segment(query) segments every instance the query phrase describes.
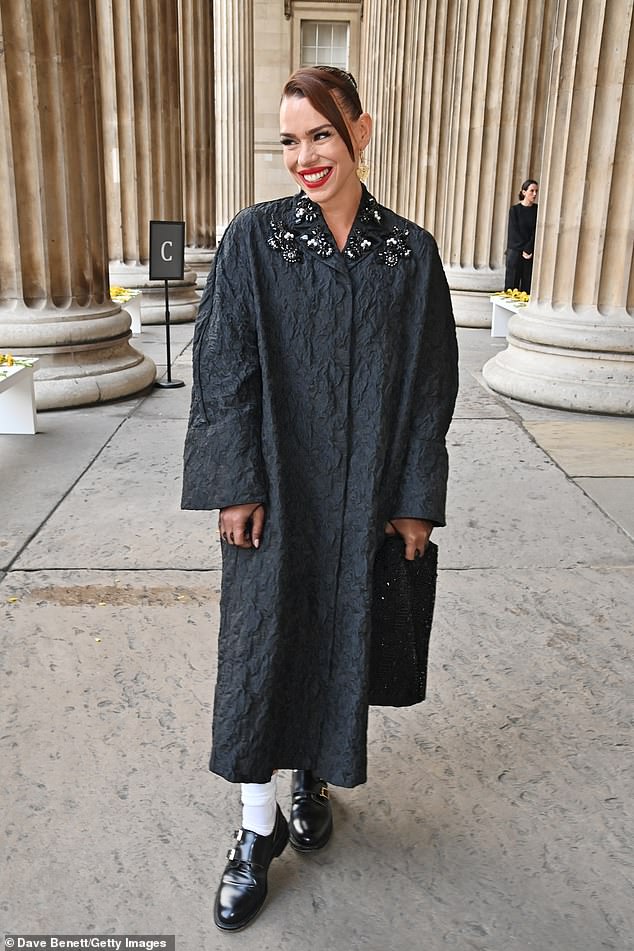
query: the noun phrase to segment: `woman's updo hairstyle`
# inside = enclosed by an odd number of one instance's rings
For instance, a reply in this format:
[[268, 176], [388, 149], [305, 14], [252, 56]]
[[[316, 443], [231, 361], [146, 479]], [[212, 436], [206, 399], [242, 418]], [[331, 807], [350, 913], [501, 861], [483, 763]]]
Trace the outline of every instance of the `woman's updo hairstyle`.
[[533, 179], [527, 179], [522, 185], [519, 194], [519, 198], [521, 202], [524, 198], [527, 190], [531, 184], [538, 185], [537, 181]]
[[300, 97], [308, 99], [312, 106], [331, 123], [345, 143], [352, 159], [356, 159], [353, 144], [343, 111], [354, 121], [360, 117], [363, 112], [355, 79], [351, 74], [336, 67], [327, 66], [302, 67], [293, 73], [283, 88], [282, 99], [289, 97]]

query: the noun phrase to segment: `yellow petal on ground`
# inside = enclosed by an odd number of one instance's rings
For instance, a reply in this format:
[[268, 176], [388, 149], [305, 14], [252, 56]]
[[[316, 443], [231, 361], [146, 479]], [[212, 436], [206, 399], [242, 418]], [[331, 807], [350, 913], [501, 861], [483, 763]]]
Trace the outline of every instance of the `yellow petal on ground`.
[[8, 603], [16, 603], [18, 602], [18, 598], [16, 597], [11, 597], [7, 599]]

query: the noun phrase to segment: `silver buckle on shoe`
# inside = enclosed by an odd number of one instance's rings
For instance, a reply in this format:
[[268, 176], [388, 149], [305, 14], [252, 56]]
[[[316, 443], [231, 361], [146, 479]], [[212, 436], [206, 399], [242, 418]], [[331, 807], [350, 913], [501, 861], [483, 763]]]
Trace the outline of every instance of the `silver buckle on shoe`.
[[[242, 842], [244, 831], [241, 827], [240, 829], [234, 831], [234, 837], [236, 841], [236, 845], [238, 845]], [[237, 848], [233, 847], [227, 852], [227, 857], [230, 861], [234, 861], [238, 853]]]
[[326, 786], [322, 786], [319, 793], [319, 796], [328, 800], [329, 800], [329, 788]]

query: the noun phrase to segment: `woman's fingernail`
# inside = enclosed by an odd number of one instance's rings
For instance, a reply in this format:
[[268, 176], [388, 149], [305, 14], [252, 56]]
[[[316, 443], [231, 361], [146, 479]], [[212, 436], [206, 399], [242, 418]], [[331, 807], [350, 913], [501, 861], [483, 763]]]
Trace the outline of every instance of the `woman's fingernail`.
[[259, 548], [260, 544], [260, 540], [261, 539], [257, 538], [253, 540], [253, 544], [256, 549]]

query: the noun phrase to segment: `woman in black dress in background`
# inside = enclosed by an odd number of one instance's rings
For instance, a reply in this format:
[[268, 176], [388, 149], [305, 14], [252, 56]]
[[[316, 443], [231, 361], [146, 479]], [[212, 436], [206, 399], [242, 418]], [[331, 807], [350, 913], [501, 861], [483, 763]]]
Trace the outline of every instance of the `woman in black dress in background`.
[[538, 182], [530, 179], [523, 183], [519, 194], [520, 202], [512, 206], [509, 212], [505, 283], [504, 290], [515, 289], [530, 293], [532, 273], [537, 213]]

